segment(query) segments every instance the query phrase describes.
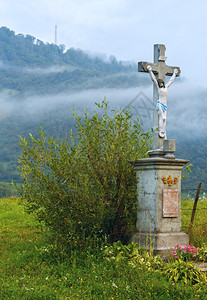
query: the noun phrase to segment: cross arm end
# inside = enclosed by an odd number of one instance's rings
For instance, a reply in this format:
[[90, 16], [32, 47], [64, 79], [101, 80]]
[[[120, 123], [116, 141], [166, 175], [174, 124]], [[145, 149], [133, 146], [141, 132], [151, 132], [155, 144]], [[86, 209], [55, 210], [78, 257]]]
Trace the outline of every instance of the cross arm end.
[[176, 77], [179, 77], [181, 73], [181, 71], [179, 67], [169, 67], [167, 72], [166, 75], [168, 76], [172, 76], [175, 69], [179, 70], [178, 71], [176, 75]]
[[138, 62], [138, 71], [141, 72], [150, 72], [147, 70], [147, 66], [150, 65], [153, 69], [154, 64], [146, 62]]

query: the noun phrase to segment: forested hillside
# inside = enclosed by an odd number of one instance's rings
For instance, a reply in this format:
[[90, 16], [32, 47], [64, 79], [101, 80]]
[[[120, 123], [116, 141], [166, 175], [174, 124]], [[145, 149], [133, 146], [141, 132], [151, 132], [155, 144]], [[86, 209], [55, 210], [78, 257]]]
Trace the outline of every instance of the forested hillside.
[[[0, 196], [10, 196], [13, 192], [8, 184], [13, 178], [15, 182], [20, 182], [20, 177], [16, 168], [17, 164], [19, 136], [28, 137], [29, 132], [37, 136], [41, 125], [47, 136], [52, 136], [65, 138], [75, 124], [72, 114], [73, 107], [82, 114], [87, 106], [92, 112], [94, 100], [100, 102], [106, 95], [108, 101], [116, 101], [115, 106], [125, 107], [137, 94], [136, 87], [144, 87], [152, 85], [150, 79], [142, 74], [138, 74], [136, 64], [119, 61], [113, 56], [92, 56], [79, 49], [65, 49], [65, 46], [45, 43], [29, 35], [17, 34], [13, 31], [5, 27], [0, 27], [0, 34], [0, 149]], [[194, 165], [190, 179], [183, 184], [197, 186], [197, 182], [201, 181], [205, 182], [207, 166], [205, 159], [207, 143], [203, 141], [190, 142], [179, 140], [177, 144], [178, 155], [190, 160]], [[134, 88], [133, 93], [130, 92]]]
[[[73, 93], [79, 93], [83, 91], [108, 88], [108, 89], [125, 88], [140, 86], [147, 83], [144, 79], [138, 75], [136, 65], [119, 61], [113, 56], [103, 58], [89, 55], [78, 49], [71, 48], [66, 50], [64, 45], [59, 45], [45, 43], [29, 35], [17, 34], [13, 31], [5, 27], [1, 27], [0, 32], [0, 140], [0, 196], [4, 196], [9, 195], [10, 186], [5, 183], [11, 182], [12, 178], [16, 182], [20, 181], [19, 173], [16, 168], [17, 164], [19, 136], [26, 136], [30, 133], [37, 135], [42, 125], [48, 137], [49, 135], [65, 138], [74, 125], [74, 119], [72, 115], [72, 110], [75, 104], [79, 109], [84, 101], [84, 94], [79, 96], [78, 100], [73, 98]], [[104, 97], [103, 94], [101, 99], [96, 99], [101, 101]], [[85, 101], [85, 108], [87, 104]]]
[[[202, 139], [190, 139], [178, 140], [177, 145], [177, 149], [176, 153], [177, 157], [184, 159], [190, 160], [190, 162], [192, 165], [191, 169], [191, 173], [188, 174], [186, 180], [183, 181], [183, 187], [186, 189], [197, 189], [200, 182], [202, 182], [202, 189], [203, 189], [207, 190], [207, 161], [206, 157], [207, 151], [207, 138], [203, 137]], [[193, 193], [189, 191], [189, 194]], [[193, 192], [194, 194], [195, 196], [195, 192]]]
[[32, 92], [38, 94], [44, 93], [51, 94], [62, 92], [66, 90], [82, 90], [86, 89], [107, 87], [111, 88], [116, 87], [126, 87], [138, 86], [144, 84], [143, 78], [138, 75], [136, 65], [132, 64], [125, 65], [123, 61], [118, 62], [114, 56], [110, 56], [106, 61], [98, 57], [92, 57], [80, 50], [71, 48], [66, 51], [64, 45], [46, 44], [30, 35], [17, 34], [5, 27], [0, 27], [0, 68], [1, 74], [0, 89], [10, 89], [14, 91], [16, 96], [24, 92]]

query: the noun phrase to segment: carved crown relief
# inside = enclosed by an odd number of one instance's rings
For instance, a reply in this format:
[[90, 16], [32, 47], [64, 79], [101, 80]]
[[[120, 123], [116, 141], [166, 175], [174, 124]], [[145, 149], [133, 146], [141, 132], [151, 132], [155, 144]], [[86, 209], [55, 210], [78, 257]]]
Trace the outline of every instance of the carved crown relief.
[[175, 185], [178, 181], [178, 177], [174, 177], [174, 180], [171, 176], [170, 174], [167, 179], [165, 176], [162, 178], [162, 180], [164, 184], [168, 184], [168, 186], [170, 186], [174, 184]]

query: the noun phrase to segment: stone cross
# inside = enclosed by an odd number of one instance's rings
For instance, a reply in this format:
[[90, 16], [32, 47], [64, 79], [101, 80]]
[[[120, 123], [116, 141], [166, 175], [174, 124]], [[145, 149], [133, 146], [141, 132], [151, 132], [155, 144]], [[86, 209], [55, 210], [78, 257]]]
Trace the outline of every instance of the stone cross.
[[[165, 45], [161, 44], [155, 44], [154, 47], [154, 63], [143, 62], [139, 62], [138, 65], [138, 71], [141, 72], [148, 72], [147, 67], [148, 65], [151, 66], [153, 72], [157, 80], [162, 79], [165, 83], [165, 76], [172, 76], [175, 68], [176, 69], [178, 70], [176, 77], [180, 75], [181, 72], [179, 67], [167, 66], [165, 62], [167, 58], [165, 55], [165, 51], [166, 49]], [[153, 102], [154, 106], [153, 113], [153, 127], [154, 131], [153, 144], [153, 149], [155, 150], [160, 149], [163, 145], [164, 138], [161, 138], [158, 134], [156, 129], [158, 128], [158, 114], [156, 110], [156, 105], [158, 98], [158, 92], [157, 88], [154, 83], [153, 90]]]

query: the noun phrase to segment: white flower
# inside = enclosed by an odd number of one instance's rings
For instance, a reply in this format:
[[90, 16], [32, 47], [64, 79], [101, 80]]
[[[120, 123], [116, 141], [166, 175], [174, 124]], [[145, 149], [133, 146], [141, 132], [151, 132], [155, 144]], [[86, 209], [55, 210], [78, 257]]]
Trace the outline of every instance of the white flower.
[[116, 288], [118, 288], [118, 286], [113, 282], [112, 281], [112, 286]]

